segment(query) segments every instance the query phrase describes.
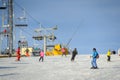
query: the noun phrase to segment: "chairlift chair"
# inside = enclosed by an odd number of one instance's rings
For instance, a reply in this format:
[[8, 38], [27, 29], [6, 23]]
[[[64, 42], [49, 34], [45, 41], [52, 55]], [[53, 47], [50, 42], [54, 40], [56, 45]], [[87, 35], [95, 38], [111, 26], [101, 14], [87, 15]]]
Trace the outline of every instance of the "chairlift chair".
[[25, 15], [25, 11], [23, 9], [23, 15], [22, 16], [17, 18], [18, 21], [23, 21], [22, 23], [18, 22], [20, 23], [14, 25], [17, 27], [27, 27], [28, 25], [26, 22], [27, 19]]
[[3, 6], [1, 7], [0, 8], [1, 10], [5, 10], [7, 7]]
[[27, 27], [29, 25], [27, 24], [15, 24], [16, 27]]
[[43, 36], [34, 36], [31, 38], [34, 38], [36, 40], [43, 40]]
[[2, 6], [0, 8], [1, 10], [5, 10], [7, 7], [6, 6], [6, 2], [2, 1]]
[[17, 27], [27, 27], [29, 25], [27, 24], [26, 23], [26, 18], [25, 17], [23, 18], [19, 18], [21, 17], [17, 18], [17, 19], [22, 21], [24, 19], [25, 22], [23, 23], [24, 22], [20, 23], [20, 22], [17, 24], [14, 25]]

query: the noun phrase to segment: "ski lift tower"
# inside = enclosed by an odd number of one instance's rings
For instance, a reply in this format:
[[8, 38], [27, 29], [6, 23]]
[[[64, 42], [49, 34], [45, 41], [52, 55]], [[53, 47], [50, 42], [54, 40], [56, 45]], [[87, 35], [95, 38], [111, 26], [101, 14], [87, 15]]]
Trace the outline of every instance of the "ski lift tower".
[[46, 51], [47, 47], [46, 49], [47, 42], [47, 38], [51, 40], [55, 40], [57, 38], [53, 35], [55, 34], [48, 34], [46, 33], [52, 31], [57, 30], [57, 26], [56, 26], [52, 28], [43, 28], [35, 29], [35, 32], [40, 33], [38, 32], [44, 31], [44, 34], [42, 35], [34, 36], [32, 37], [36, 40], [44, 40], [44, 52], [46, 55]]
[[[11, 55], [13, 52], [13, 0], [8, 0], [8, 3], [6, 7], [6, 4], [3, 4], [2, 8], [1, 6], [0, 9], [3, 10], [7, 8], [8, 8], [8, 37], [9, 41], [8, 39], [9, 43], [8, 41], [9, 45], [9, 57], [11, 57]], [[3, 1], [5, 0], [1, 0]], [[1, 32], [1, 34], [2, 34], [2, 33]]]
[[13, 0], [8, 0], [8, 17], [9, 31], [9, 37], [8, 35], [9, 39], [9, 57], [11, 57], [11, 55], [13, 52]]

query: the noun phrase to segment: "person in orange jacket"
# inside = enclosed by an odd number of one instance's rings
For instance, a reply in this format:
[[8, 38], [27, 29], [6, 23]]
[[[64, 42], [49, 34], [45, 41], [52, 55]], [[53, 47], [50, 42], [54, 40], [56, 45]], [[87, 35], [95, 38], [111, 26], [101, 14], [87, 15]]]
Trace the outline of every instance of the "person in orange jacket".
[[17, 57], [16, 55], [17, 59], [16, 61], [20, 61], [21, 56], [20, 55], [20, 48], [19, 46], [16, 52]]
[[29, 51], [28, 47], [25, 51], [26, 53], [26, 57], [27, 57], [31, 56], [29, 55]]

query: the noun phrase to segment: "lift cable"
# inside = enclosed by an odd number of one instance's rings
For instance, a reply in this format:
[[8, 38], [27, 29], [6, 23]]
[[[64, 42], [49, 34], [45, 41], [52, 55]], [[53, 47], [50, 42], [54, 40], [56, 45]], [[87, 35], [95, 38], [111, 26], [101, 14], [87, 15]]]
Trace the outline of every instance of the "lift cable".
[[71, 37], [66, 45], [67, 46], [69, 46], [70, 43], [76, 34], [80, 27], [78, 26], [74, 32], [73, 33]]

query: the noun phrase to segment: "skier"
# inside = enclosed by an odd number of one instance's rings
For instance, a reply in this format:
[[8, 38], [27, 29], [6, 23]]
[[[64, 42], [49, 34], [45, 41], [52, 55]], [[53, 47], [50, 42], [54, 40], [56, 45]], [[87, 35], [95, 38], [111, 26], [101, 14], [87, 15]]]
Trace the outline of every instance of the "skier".
[[25, 51], [26, 53], [26, 57], [27, 57], [31, 56], [29, 55], [29, 51], [28, 47]]
[[110, 61], [111, 57], [111, 52], [112, 51], [108, 50], [107, 55], [107, 61]]
[[17, 59], [16, 61], [20, 61], [20, 56], [21, 58], [20, 53], [20, 48], [19, 46], [16, 52], [17, 56], [16, 55]]
[[61, 48], [62, 56], [65, 55], [66, 57], [66, 51], [64, 47], [62, 49]]
[[91, 62], [92, 66], [91, 69], [98, 69], [96, 60], [97, 60], [98, 57], [99, 59], [99, 55], [97, 51], [96, 52], [96, 48], [93, 48], [93, 52], [92, 56], [89, 57], [92, 57], [92, 61]]
[[43, 49], [40, 53], [40, 55], [39, 62], [42, 58], [42, 63], [44, 60], [44, 54]]
[[75, 57], [78, 53], [76, 48], [75, 48], [72, 53], [72, 56], [71, 61], [74, 61]]

